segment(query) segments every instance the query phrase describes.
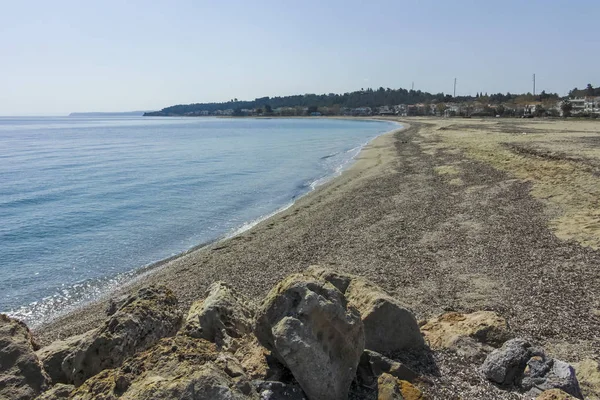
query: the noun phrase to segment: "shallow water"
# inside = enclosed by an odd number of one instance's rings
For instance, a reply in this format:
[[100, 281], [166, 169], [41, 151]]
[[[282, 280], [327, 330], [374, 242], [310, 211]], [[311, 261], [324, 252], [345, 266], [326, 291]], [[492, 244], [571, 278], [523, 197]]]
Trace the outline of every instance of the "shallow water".
[[310, 119], [228, 119], [202, 118], [65, 118], [0, 118], [0, 312], [8, 312], [34, 326], [98, 296], [134, 276], [141, 267], [250, 226], [253, 222], [286, 206], [348, 165], [366, 142], [396, 126], [388, 122]]

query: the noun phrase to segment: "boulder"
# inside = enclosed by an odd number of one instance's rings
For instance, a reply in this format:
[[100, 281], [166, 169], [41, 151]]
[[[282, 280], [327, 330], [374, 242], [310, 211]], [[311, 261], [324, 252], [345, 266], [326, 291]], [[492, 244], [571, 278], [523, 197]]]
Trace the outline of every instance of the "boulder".
[[80, 343], [64, 360], [62, 366], [64, 372], [69, 381], [77, 386], [81, 385], [85, 380], [105, 369], [118, 367], [126, 358], [147, 349], [156, 343], [161, 338], [174, 335], [180, 327], [182, 316], [177, 307], [177, 299], [170, 290], [163, 286], [149, 286], [128, 297], [118, 310], [106, 320], [102, 327]]
[[585, 398], [600, 400], [600, 363], [591, 359], [585, 359], [575, 365], [577, 379], [578, 379], [581, 389]]
[[388, 374], [396, 378], [410, 382], [417, 378], [418, 376], [415, 372], [401, 363], [388, 358], [376, 352], [369, 350], [365, 350], [361, 356], [357, 372], [357, 378], [361, 385], [374, 388], [376, 386], [378, 378], [384, 374]]
[[487, 356], [481, 368], [482, 372], [487, 379], [497, 384], [505, 386], [514, 386], [519, 384], [528, 361], [534, 355], [541, 354], [541, 352], [534, 349], [530, 343], [523, 339], [518, 338], [507, 341], [500, 349], [495, 350]]
[[345, 293], [347, 299], [350, 305], [355, 307], [360, 313], [364, 327], [366, 348], [384, 354], [391, 354], [403, 350], [417, 348], [424, 346], [424, 341], [416, 320], [412, 313], [380, 288], [360, 278], [356, 278], [351, 281]]
[[559, 389], [550, 389], [552, 390], [547, 390], [543, 392], [536, 397], [536, 400], [576, 400], [576, 398], [570, 395]]
[[125, 361], [121, 367], [103, 371], [88, 380], [71, 394], [72, 399], [84, 400], [101, 399], [108, 400], [119, 399], [133, 399], [156, 400], [170, 399], [191, 400], [258, 400], [258, 396], [245, 376], [241, 367], [234, 359], [217, 351], [216, 345], [202, 339], [196, 339], [183, 335], [161, 339], [155, 346]]
[[315, 277], [326, 281], [330, 283], [343, 293], [345, 293], [350, 283], [353, 279], [357, 278], [357, 276], [341, 273], [328, 268], [317, 265], [312, 265], [305, 270], [305, 274], [314, 276]]
[[253, 385], [261, 400], [307, 400], [300, 386], [296, 385], [288, 384], [276, 381], [254, 381]]
[[435, 350], [441, 349], [456, 348], [457, 343], [461, 337], [467, 337], [483, 344], [495, 347], [499, 347], [510, 337], [509, 328], [506, 320], [495, 313], [490, 311], [480, 311], [468, 314], [464, 314], [456, 312], [449, 312], [428, 321], [421, 327], [421, 331], [424, 335], [426, 340], [431, 348]]
[[224, 282], [216, 282], [209, 287], [205, 299], [195, 302], [190, 309], [181, 332], [192, 337], [205, 339], [222, 346], [227, 344], [231, 338], [238, 338], [252, 332], [253, 312], [247, 301]]
[[35, 353], [36, 345], [33, 340], [29, 329], [25, 324], [0, 313], [0, 398], [5, 399], [21, 400], [32, 399], [41, 393], [48, 387], [49, 379], [44, 371], [41, 363]]
[[555, 389], [559, 389], [577, 398], [583, 398], [581, 392], [575, 373], [574, 368], [567, 363], [556, 359], [548, 358], [542, 354], [530, 358], [524, 371], [520, 386], [523, 390], [527, 390], [530, 395], [536, 395], [546, 390]]
[[63, 383], [68, 383], [69, 380], [62, 368], [62, 364], [67, 356], [72, 353], [79, 344], [88, 339], [95, 334], [96, 330], [92, 330], [83, 334], [71, 337], [64, 340], [59, 340], [54, 342], [49, 345], [38, 350], [36, 353], [42, 364], [44, 369], [49, 376], [52, 384]]
[[38, 400], [56, 400], [69, 399], [71, 392], [76, 388], [72, 385], [58, 383], [35, 399]]
[[481, 370], [487, 379], [497, 384], [507, 387], [514, 387], [522, 391], [526, 391], [531, 396], [535, 396], [546, 390], [559, 389], [577, 398], [583, 398], [573, 367], [563, 361], [547, 357], [542, 349], [534, 347], [526, 340], [518, 338], [507, 341], [501, 348], [489, 354], [482, 366]]
[[419, 389], [407, 381], [400, 380], [389, 374], [384, 373], [377, 379], [377, 391], [378, 389], [377, 398], [379, 400], [421, 400], [425, 398]]
[[356, 373], [356, 369], [361, 355], [364, 349], [364, 331], [359, 312], [347, 303], [342, 293], [332, 284], [309, 275], [295, 274], [283, 280], [267, 295], [257, 315], [255, 332], [259, 342], [273, 353], [292, 373], [309, 399], [330, 400], [347, 398], [350, 385]]
[[277, 381], [285, 378], [285, 376], [290, 374], [286, 367], [278, 360], [265, 348], [260, 344], [254, 335], [247, 335], [240, 339], [235, 339], [229, 349], [230, 350], [234, 349], [234, 357], [239, 361], [247, 375], [250, 379], [262, 381]]

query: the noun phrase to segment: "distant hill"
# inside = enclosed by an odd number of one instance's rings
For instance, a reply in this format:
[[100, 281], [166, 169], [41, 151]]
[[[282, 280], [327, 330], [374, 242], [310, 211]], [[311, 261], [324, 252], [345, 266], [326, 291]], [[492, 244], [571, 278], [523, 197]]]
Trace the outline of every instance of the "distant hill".
[[128, 112], [78, 112], [70, 113], [68, 117], [99, 117], [122, 116], [143, 116], [147, 111], [132, 111]]

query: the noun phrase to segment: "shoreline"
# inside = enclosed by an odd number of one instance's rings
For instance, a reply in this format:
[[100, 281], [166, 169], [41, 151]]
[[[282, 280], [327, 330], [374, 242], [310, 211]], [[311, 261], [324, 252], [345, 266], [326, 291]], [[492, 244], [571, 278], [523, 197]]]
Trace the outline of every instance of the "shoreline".
[[[33, 325], [31, 329], [40, 339], [43, 343], [47, 342], [46, 337], [51, 337], [50, 341], [74, 335], [73, 331], [83, 333], [81, 329], [66, 329], [67, 334], [61, 334], [63, 327], [63, 321], [77, 321], [78, 317], [90, 313], [102, 318], [98, 313], [100, 307], [105, 307], [111, 299], [134, 291], [148, 279], [152, 279], [152, 275], [160, 274], [170, 264], [182, 259], [232, 240], [266, 222], [277, 217], [293, 208], [301, 201], [307, 197], [314, 195], [351, 171], [360, 162], [368, 148], [372, 146], [377, 147], [375, 142], [384, 137], [390, 137], [402, 130], [409, 129], [410, 125], [401, 121], [382, 118], [362, 118], [358, 120], [371, 121], [392, 122], [396, 124], [396, 128], [376, 136], [363, 144], [358, 154], [351, 159], [346, 166], [342, 165], [340, 170], [330, 175], [317, 180], [325, 179], [325, 181], [314, 186], [311, 185], [309, 191], [293, 199], [291, 203], [280, 208], [272, 213], [245, 223], [230, 232], [212, 240], [198, 244], [177, 254], [140, 267], [130, 272], [131, 276], [117, 287], [110, 289], [93, 300], [79, 305], [38, 325]], [[342, 118], [335, 119], [357, 120], [359, 118]], [[244, 228], [245, 224], [250, 226]]]

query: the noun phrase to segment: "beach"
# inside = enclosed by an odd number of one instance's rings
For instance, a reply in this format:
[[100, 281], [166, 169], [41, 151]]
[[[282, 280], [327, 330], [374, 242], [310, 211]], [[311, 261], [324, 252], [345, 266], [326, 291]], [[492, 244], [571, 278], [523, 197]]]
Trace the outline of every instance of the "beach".
[[[400, 121], [405, 127], [377, 138], [364, 148], [354, 164], [338, 177], [295, 202], [293, 206], [231, 239], [223, 240], [172, 259], [113, 294], [113, 298], [151, 284], [165, 284], [175, 292], [183, 311], [203, 296], [209, 284], [223, 280], [253, 300], [262, 298], [281, 278], [315, 264], [366, 277], [381, 286], [423, 319], [451, 310], [466, 312], [491, 309], [507, 319], [516, 335], [528, 337], [545, 346], [553, 355], [574, 363], [599, 354], [600, 308], [599, 252], [596, 245], [600, 232], [594, 222], [593, 192], [600, 189], [600, 179], [594, 170], [600, 162], [589, 143], [600, 141], [599, 124], [585, 122], [411, 118]], [[95, 328], [105, 317], [106, 298], [35, 329], [35, 336], [41, 345]]]

